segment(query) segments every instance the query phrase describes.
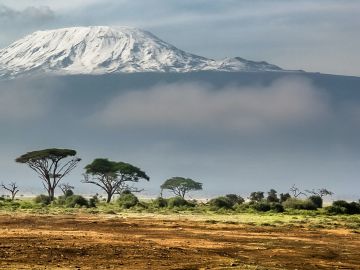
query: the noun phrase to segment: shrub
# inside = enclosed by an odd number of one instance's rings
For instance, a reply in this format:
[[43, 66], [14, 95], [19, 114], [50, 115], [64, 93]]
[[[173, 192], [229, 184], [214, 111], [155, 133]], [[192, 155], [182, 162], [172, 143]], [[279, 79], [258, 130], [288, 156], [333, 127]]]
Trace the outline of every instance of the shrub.
[[317, 208], [317, 207], [311, 200], [307, 199], [304, 200], [295, 198], [290, 198], [283, 202], [283, 206], [286, 208], [302, 210], [316, 210]]
[[250, 208], [250, 204], [246, 203], [242, 203], [244, 204], [236, 204], [234, 207], [235, 210], [239, 212], [247, 212]]
[[71, 189], [67, 189], [69, 190], [66, 190], [64, 195], [65, 197], [69, 197], [75, 194], [74, 193]]
[[122, 193], [118, 199], [117, 201], [120, 206], [126, 209], [133, 207], [139, 203], [139, 201], [137, 197], [133, 194], [131, 192], [129, 193]]
[[165, 199], [161, 197], [156, 198], [153, 202], [153, 206], [159, 208], [163, 208], [168, 206], [168, 201]]
[[350, 203], [349, 204], [347, 208], [347, 213], [350, 214], [360, 214], [360, 203], [352, 202]]
[[323, 204], [323, 200], [320, 196], [314, 195], [312, 197], [311, 195], [308, 199], [315, 205], [316, 205], [317, 208], [322, 208]]
[[39, 195], [34, 198], [34, 202], [40, 204], [45, 205], [49, 205], [51, 202], [50, 197], [46, 195], [42, 194], [40, 195]]
[[65, 199], [65, 204], [66, 206], [71, 208], [84, 206], [88, 207], [89, 205], [88, 201], [83, 197], [80, 195], [71, 195]]
[[255, 210], [261, 212], [266, 212], [271, 210], [271, 207], [269, 203], [267, 202], [258, 202], [251, 204], [251, 207]]
[[349, 203], [343, 200], [337, 200], [339, 201], [334, 201], [332, 205], [332, 206], [341, 207], [347, 208], [348, 204]]
[[270, 206], [271, 210], [275, 212], [280, 213], [284, 212], [284, 208], [282, 204], [280, 203], [271, 203]]
[[22, 201], [20, 204], [20, 208], [23, 209], [32, 209], [34, 208], [34, 204], [32, 202], [28, 201]]
[[332, 205], [333, 206], [328, 207], [327, 209], [328, 213], [335, 214], [360, 214], [360, 203], [353, 202], [349, 203], [343, 200], [338, 200], [340, 201], [334, 201]]
[[221, 208], [224, 209], [232, 209], [233, 205], [234, 207], [234, 202], [230, 199], [227, 197], [222, 196], [213, 199], [209, 201], [209, 204], [212, 209], [217, 210]]
[[97, 195], [95, 195], [89, 199], [89, 207], [94, 208], [97, 206], [95, 205], [99, 203], [99, 199], [98, 199]]
[[329, 214], [346, 214], [346, 208], [344, 207], [333, 205], [326, 208], [326, 209]]
[[281, 193], [280, 196], [280, 203], [282, 203], [289, 199], [290, 197], [291, 199], [291, 195], [288, 193], [283, 194], [285, 193]]
[[236, 204], [240, 204], [239, 205], [245, 202], [245, 201], [241, 196], [234, 194], [228, 194], [224, 196], [227, 198], [232, 202], [233, 206]]
[[177, 207], [190, 206], [195, 206], [184, 199], [184, 198], [177, 196], [178, 197], [173, 197], [169, 199], [168, 200], [168, 207], [171, 208]]

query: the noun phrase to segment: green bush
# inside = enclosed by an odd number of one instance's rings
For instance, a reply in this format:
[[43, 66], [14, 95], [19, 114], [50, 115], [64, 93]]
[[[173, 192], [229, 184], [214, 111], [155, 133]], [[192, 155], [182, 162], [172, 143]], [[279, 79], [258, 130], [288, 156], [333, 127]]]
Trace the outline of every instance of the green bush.
[[245, 202], [244, 198], [241, 197], [241, 196], [234, 194], [228, 194], [224, 196], [229, 199], [232, 203], [234, 207], [235, 204], [239, 204], [239, 205]]
[[168, 200], [168, 206], [169, 208], [180, 207], [185, 207], [189, 206], [191, 207], [195, 206], [183, 198], [178, 196], [177, 197], [173, 197], [169, 199]]
[[34, 208], [34, 204], [32, 202], [28, 201], [22, 201], [20, 204], [20, 208], [23, 209], [32, 209]]
[[138, 198], [133, 194], [131, 193], [122, 193], [118, 199], [117, 201], [120, 206], [126, 209], [128, 209], [137, 205], [139, 202]]
[[343, 200], [336, 200], [338, 201], [334, 201], [332, 204], [332, 206], [341, 207], [347, 208], [349, 203]]
[[331, 206], [327, 208], [327, 212], [331, 214], [360, 214], [360, 203], [353, 202], [349, 203], [343, 200], [338, 200], [340, 201], [334, 201], [332, 205], [333, 206]]
[[168, 202], [165, 198], [159, 197], [155, 199], [152, 203], [154, 207], [159, 208], [163, 208], [168, 206]]
[[34, 198], [34, 202], [40, 204], [45, 205], [49, 205], [51, 202], [50, 197], [46, 195], [42, 194], [40, 195], [39, 195]]
[[271, 210], [275, 212], [280, 213], [284, 212], [284, 208], [282, 204], [280, 203], [271, 203], [270, 206]]
[[256, 202], [252, 204], [251, 203], [251, 208], [252, 208], [257, 211], [262, 212], [266, 212], [271, 210], [271, 208], [270, 203], [266, 202]]
[[333, 205], [328, 207], [327, 206], [326, 211], [330, 214], [346, 214], [346, 208], [344, 207]]
[[248, 211], [250, 208], [250, 204], [248, 203], [245, 203], [241, 204], [236, 204], [234, 207], [235, 210], [239, 212], [248, 212]]
[[95, 195], [89, 199], [89, 207], [94, 208], [95, 208], [98, 203], [99, 203], [99, 199], [98, 199], [97, 195]]
[[316, 210], [317, 208], [317, 207], [311, 200], [307, 199], [304, 200], [295, 198], [290, 198], [281, 204], [285, 207], [285, 208], [303, 210]]
[[312, 202], [313, 202], [314, 206], [315, 204], [317, 208], [322, 208], [323, 204], [323, 200], [320, 196], [312, 195], [314, 196], [310, 196], [308, 199]]
[[88, 201], [83, 197], [80, 195], [71, 195], [65, 199], [65, 203], [66, 207], [72, 208], [77, 207], [81, 207], [83, 206], [88, 207], [89, 205]]
[[71, 189], [67, 189], [69, 190], [66, 190], [64, 195], [65, 197], [69, 197], [75, 194], [74, 193]]
[[214, 210], [223, 209], [232, 209], [235, 203], [228, 197], [221, 196], [210, 200], [209, 203], [210, 207]]

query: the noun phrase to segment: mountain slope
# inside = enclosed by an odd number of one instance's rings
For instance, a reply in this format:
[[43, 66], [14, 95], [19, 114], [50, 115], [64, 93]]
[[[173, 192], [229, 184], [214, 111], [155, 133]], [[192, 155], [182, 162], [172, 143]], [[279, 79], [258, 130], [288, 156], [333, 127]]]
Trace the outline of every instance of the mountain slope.
[[186, 72], [208, 70], [231, 71], [281, 71], [280, 67], [263, 62], [254, 62], [239, 58], [228, 58], [218, 61], [187, 53], [161, 40], [149, 32], [134, 28], [122, 27], [92, 26], [94, 27], [77, 27], [35, 32], [15, 42], [6, 48], [0, 50], [0, 74], [14, 76], [26, 73], [43, 72], [63, 74], [101, 74], [117, 72]]

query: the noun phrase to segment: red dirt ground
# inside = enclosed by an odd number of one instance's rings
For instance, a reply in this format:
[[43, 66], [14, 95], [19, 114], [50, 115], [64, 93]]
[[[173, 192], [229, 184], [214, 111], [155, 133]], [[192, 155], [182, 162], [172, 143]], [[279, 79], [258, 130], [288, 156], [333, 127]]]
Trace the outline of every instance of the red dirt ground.
[[331, 269], [360, 269], [360, 235], [346, 230], [330, 230], [298, 228], [287, 226], [272, 227], [217, 223], [212, 224], [201, 221], [165, 219], [167, 217], [155, 218], [140, 218], [115, 216], [67, 215], [41, 216], [37, 215], [4, 215], [0, 216], [0, 269], [167, 269]]

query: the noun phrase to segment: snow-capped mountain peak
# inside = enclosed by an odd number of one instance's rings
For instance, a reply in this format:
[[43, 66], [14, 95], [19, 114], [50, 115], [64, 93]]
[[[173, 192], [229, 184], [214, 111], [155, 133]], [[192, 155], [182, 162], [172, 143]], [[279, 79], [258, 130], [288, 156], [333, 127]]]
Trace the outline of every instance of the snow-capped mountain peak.
[[282, 68], [267, 63], [250, 61], [240, 58], [228, 58], [218, 61], [191, 54], [181, 50], [161, 40], [149, 32], [135, 28], [125, 27], [91, 26], [93, 27], [75, 27], [44, 31], [37, 31], [17, 41], [0, 51], [0, 75], [7, 75], [14, 76], [26, 73], [42, 72], [64, 74], [100, 74], [118, 72], [186, 72], [206, 70], [237, 71], [278, 71]]

